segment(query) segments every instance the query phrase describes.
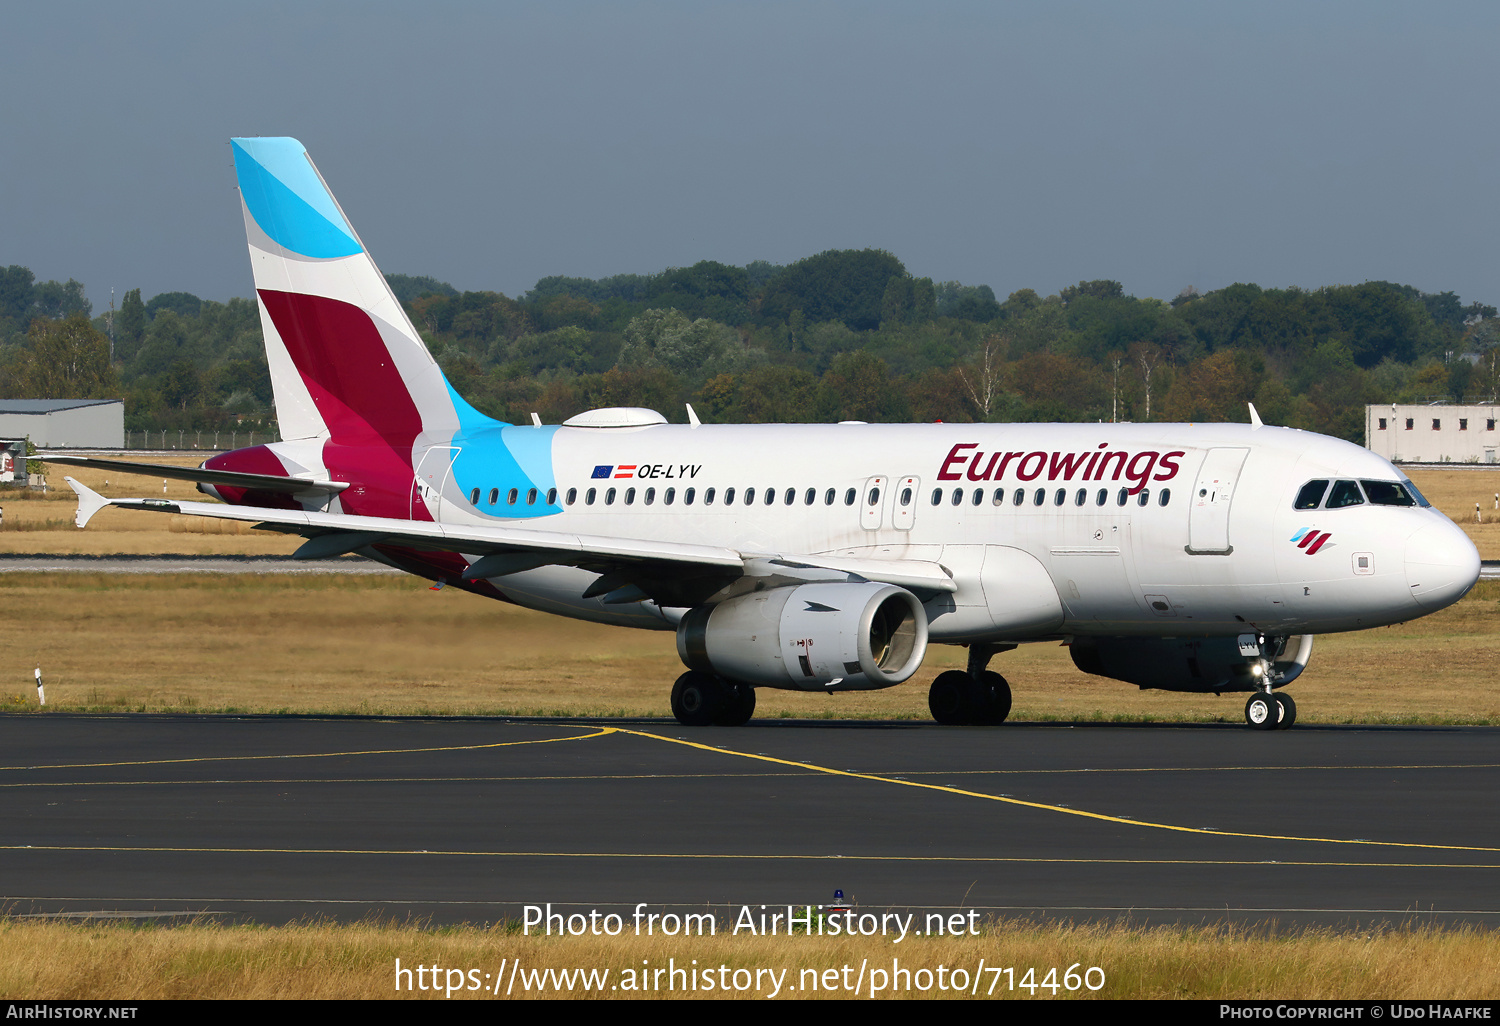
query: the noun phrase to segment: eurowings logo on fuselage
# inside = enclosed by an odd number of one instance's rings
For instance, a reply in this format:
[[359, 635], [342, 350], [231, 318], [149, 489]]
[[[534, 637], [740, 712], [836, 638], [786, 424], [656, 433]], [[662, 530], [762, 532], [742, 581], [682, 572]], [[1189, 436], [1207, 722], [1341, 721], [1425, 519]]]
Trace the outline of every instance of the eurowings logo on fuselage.
[[1290, 540], [1297, 543], [1297, 547], [1304, 550], [1307, 555], [1316, 554], [1331, 537], [1331, 532], [1320, 532], [1314, 528], [1303, 528], [1293, 535]]
[[1105, 452], [1109, 445], [1101, 442], [1096, 451], [1072, 452], [1019, 451], [986, 453], [978, 448], [978, 443], [959, 443], [950, 449], [937, 474], [937, 480], [1002, 481], [1013, 467], [1015, 480], [1026, 482], [1037, 480], [1045, 475], [1045, 481], [1118, 481], [1122, 478], [1133, 483], [1130, 493], [1135, 495], [1151, 482], [1173, 480], [1179, 471], [1178, 459], [1185, 455], [1185, 451], [1177, 450], [1163, 453], [1150, 449], [1133, 453], [1123, 450]]

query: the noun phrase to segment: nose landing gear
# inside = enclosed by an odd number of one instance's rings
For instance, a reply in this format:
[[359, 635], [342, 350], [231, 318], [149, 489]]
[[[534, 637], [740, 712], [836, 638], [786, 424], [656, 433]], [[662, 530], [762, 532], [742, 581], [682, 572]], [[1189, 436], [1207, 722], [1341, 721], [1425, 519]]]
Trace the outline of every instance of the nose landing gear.
[[1296, 704], [1290, 695], [1267, 692], [1255, 692], [1247, 701], [1245, 708], [1246, 723], [1253, 729], [1268, 730], [1278, 729], [1283, 730], [1288, 729], [1294, 724], [1296, 717]]

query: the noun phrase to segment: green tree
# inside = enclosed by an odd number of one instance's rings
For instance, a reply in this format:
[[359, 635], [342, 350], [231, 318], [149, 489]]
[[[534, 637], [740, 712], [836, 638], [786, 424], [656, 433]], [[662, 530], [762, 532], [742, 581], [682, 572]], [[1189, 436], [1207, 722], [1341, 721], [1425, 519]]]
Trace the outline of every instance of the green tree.
[[125, 292], [116, 322], [116, 359], [125, 362], [132, 360], [138, 351], [144, 338], [147, 319], [145, 307], [139, 288]]
[[33, 321], [27, 337], [27, 350], [16, 369], [7, 391], [13, 397], [60, 399], [90, 399], [119, 397], [119, 381], [109, 359], [109, 338], [93, 326], [86, 311], [78, 311], [59, 322], [40, 318]]

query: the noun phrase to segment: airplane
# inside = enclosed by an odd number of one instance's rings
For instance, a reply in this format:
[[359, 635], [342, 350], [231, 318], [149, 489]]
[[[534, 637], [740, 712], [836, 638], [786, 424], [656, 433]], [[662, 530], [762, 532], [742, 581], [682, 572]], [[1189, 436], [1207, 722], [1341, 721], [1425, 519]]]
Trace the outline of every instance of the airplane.
[[1474, 544], [1389, 461], [1344, 440], [1263, 424], [1251, 406], [1251, 424], [907, 424], [739, 425], [671, 424], [658, 412], [637, 408], [591, 409], [554, 426], [502, 424], [476, 411], [449, 384], [300, 142], [290, 138], [237, 138], [231, 143], [282, 440], [219, 454], [195, 469], [67, 456], [49, 461], [193, 480], [216, 503], [104, 497], [74, 480], [80, 529], [104, 506], [244, 521], [303, 538], [298, 559], [356, 553], [447, 586], [581, 620], [673, 632], [685, 670], [672, 686], [671, 711], [684, 726], [740, 725], [753, 715], [757, 687], [832, 692], [894, 687], [916, 675], [930, 643], [967, 646], [967, 669], [941, 672], [929, 687], [929, 709], [940, 724], [1000, 724], [1011, 710], [1011, 687], [988, 663], [1024, 642], [1064, 642], [1079, 670], [1149, 689], [1248, 693], [1244, 718], [1252, 729], [1290, 728], [1297, 705], [1282, 689], [1304, 672], [1315, 636], [1413, 620], [1459, 601], [1476, 583], [1481, 565]]

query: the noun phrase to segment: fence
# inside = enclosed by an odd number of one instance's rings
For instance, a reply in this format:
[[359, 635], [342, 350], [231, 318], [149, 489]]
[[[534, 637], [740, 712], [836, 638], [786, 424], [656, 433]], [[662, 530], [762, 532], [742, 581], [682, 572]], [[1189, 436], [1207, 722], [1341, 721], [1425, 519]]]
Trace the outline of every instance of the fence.
[[246, 431], [194, 430], [126, 431], [125, 436], [125, 449], [187, 450], [199, 450], [222, 451], [280, 440], [279, 431], [273, 427]]

